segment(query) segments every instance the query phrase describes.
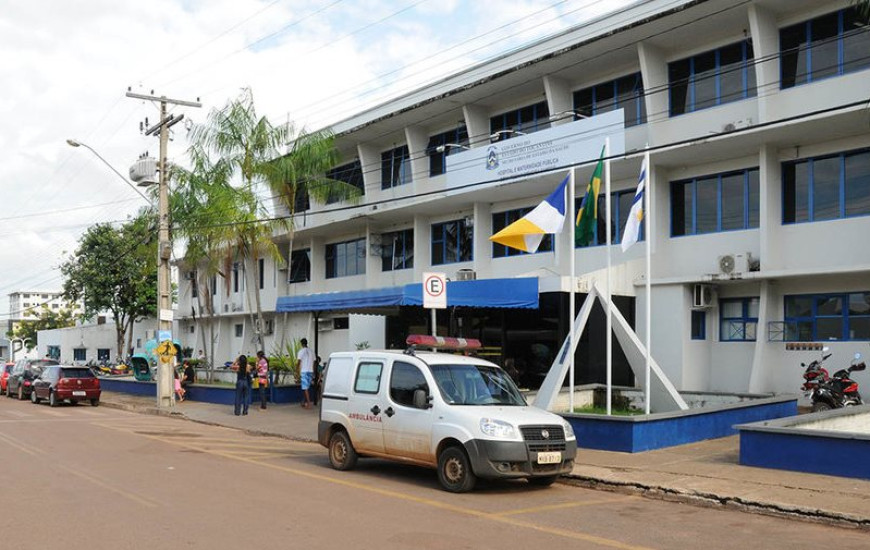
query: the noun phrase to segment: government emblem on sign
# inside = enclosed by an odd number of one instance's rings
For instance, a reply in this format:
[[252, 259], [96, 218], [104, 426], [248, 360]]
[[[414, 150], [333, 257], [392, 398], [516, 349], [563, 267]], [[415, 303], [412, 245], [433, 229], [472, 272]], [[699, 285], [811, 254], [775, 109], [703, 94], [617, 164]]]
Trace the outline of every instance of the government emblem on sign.
[[498, 150], [495, 146], [490, 146], [487, 153], [486, 168], [488, 170], [493, 170], [499, 167], [499, 163]]

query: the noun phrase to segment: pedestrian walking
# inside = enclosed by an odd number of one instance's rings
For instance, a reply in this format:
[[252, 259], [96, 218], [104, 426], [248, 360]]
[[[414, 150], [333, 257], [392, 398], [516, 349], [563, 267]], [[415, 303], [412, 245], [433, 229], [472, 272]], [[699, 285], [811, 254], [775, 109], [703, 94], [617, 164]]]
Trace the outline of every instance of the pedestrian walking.
[[189, 360], [184, 360], [183, 365], [184, 368], [181, 383], [182, 388], [185, 390], [185, 396], [189, 388], [195, 381], [196, 374], [193, 366]]
[[297, 354], [297, 368], [300, 375], [300, 383], [304, 397], [303, 408], [312, 408], [312, 403], [310, 396], [310, 389], [313, 381], [315, 356], [313, 351], [308, 346], [307, 338], [300, 339], [301, 347]]
[[230, 368], [237, 373], [235, 394], [234, 411], [235, 416], [248, 414], [251, 379], [251, 370], [246, 356], [242, 354], [237, 359]]
[[267, 409], [267, 395], [269, 383], [269, 362], [262, 350], [257, 352], [258, 361], [257, 362], [257, 372], [259, 391], [261, 403], [261, 409]]

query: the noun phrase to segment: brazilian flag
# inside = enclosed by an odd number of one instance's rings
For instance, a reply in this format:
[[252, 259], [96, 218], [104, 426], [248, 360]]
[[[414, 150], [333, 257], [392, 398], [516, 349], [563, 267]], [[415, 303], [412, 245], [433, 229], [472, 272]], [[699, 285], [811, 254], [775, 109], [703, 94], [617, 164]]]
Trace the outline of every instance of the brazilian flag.
[[603, 168], [603, 161], [605, 149], [603, 146], [600, 157], [586, 190], [586, 193], [577, 214], [575, 233], [576, 246], [588, 246], [593, 240], [597, 219], [597, 211], [598, 197], [601, 185]]

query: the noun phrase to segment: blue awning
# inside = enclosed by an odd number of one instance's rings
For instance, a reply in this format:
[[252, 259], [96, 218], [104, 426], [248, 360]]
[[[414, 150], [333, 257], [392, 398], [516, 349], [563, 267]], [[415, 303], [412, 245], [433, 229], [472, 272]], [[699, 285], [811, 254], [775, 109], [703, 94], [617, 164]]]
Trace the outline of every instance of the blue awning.
[[[303, 312], [334, 311], [351, 312], [357, 310], [368, 310], [401, 306], [422, 306], [422, 285], [418, 283], [396, 287], [338, 292], [320, 293], [301, 296], [287, 296], [278, 298], [276, 312]], [[505, 279], [487, 279], [468, 281], [448, 281], [447, 286], [447, 298], [448, 306], [456, 306], [486, 308], [515, 308], [538, 309], [538, 278], [507, 278]]]

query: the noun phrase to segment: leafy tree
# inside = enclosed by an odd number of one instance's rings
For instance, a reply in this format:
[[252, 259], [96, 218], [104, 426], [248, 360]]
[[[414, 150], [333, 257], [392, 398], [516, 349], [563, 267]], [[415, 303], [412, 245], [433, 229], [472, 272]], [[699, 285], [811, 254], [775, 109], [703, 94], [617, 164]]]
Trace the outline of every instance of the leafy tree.
[[[252, 320], [259, 349], [263, 349], [263, 318], [259, 285], [259, 259], [268, 256], [279, 262], [283, 259], [273, 239], [274, 233], [292, 230], [292, 218], [272, 217], [269, 206], [258, 195], [258, 186], [265, 184], [279, 193], [279, 201], [290, 206], [292, 214], [297, 193], [310, 191], [313, 197], [325, 200], [330, 195], [340, 198], [358, 196], [359, 190], [347, 183], [326, 179], [324, 173], [335, 164], [336, 155], [331, 137], [325, 133], [309, 134], [303, 131], [297, 133], [292, 125], [273, 125], [267, 117], [257, 115], [251, 91], [247, 89], [223, 108], [210, 113], [205, 124], [194, 127], [191, 136], [193, 144], [191, 156], [211, 156], [212, 160], [200, 163], [198, 168], [223, 167], [241, 184], [228, 190], [213, 188], [224, 203], [221, 215], [211, 221], [222, 224], [222, 231], [215, 232], [224, 250], [224, 276], [229, 286], [228, 268], [237, 260], [241, 261], [243, 274], [250, 275], [246, 288], [253, 294]], [[200, 183], [215, 185], [206, 173], [201, 173]]]
[[60, 267], [65, 279], [63, 287], [65, 298], [71, 301], [83, 300], [83, 318], [89, 318], [106, 311], [110, 312], [115, 323], [116, 332], [117, 358], [123, 358], [125, 338], [128, 333], [127, 344], [130, 348], [133, 324], [146, 317], [156, 315], [157, 283], [156, 216], [150, 211], [144, 211], [118, 229], [109, 224], [99, 224], [90, 227], [80, 239], [78, 248]]
[[18, 323], [12, 334], [13, 338], [19, 338], [23, 340], [28, 351], [37, 346], [37, 333], [41, 330], [47, 330], [71, 327], [75, 325], [75, 317], [71, 308], [62, 308], [57, 310], [53, 310], [43, 303], [41, 309], [36, 314], [37, 318], [32, 320], [25, 320]]

